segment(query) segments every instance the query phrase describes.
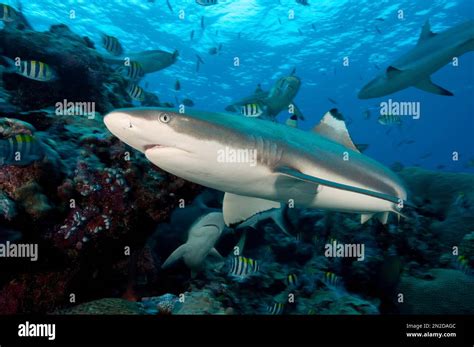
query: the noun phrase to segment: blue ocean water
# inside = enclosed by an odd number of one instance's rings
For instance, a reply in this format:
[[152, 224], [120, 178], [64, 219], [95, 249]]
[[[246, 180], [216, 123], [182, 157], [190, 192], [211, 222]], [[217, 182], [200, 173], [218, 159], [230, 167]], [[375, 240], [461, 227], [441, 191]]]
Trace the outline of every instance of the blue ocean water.
[[[100, 37], [102, 32], [118, 37], [127, 53], [151, 49], [179, 50], [180, 56], [178, 62], [165, 70], [147, 76], [142, 82], [162, 100], [174, 101], [175, 95], [192, 99], [199, 110], [222, 111], [233, 100], [252, 94], [258, 83], [265, 89], [270, 89], [275, 80], [290, 73], [294, 67], [303, 84], [295, 102], [307, 117], [300, 127], [311, 128], [329, 108], [337, 107], [349, 121], [349, 128], [355, 142], [371, 144], [366, 153], [387, 165], [397, 161], [407, 165], [417, 165], [432, 169], [444, 164], [443, 170], [456, 171], [474, 171], [467, 163], [474, 157], [473, 121], [473, 97], [474, 56], [471, 52], [461, 57], [458, 66], [446, 66], [432, 76], [433, 81], [454, 93], [454, 97], [442, 97], [411, 88], [380, 99], [358, 100], [357, 95], [359, 89], [383, 70], [396, 58], [415, 45], [424, 22], [429, 19], [434, 32], [442, 31], [474, 17], [474, 2], [470, 0], [402, 1], [312, 0], [309, 6], [303, 6], [292, 0], [228, 0], [209, 7], [198, 6], [194, 1], [169, 0], [170, 9], [165, 1], [56, 1], [44, 0], [24, 4], [24, 13], [36, 30], [47, 30], [51, 24], [65, 23], [75, 32], [91, 37], [101, 50]], [[402, 126], [390, 130], [377, 122], [377, 106], [390, 98], [396, 101], [415, 101], [421, 103], [421, 117], [417, 120], [404, 118]], [[209, 55], [208, 50], [221, 44], [223, 49], [216, 55]], [[205, 62], [196, 73], [196, 54], [200, 55]], [[365, 120], [363, 114], [367, 108], [372, 108], [372, 118]], [[176, 93], [173, 88], [178, 78], [183, 89]], [[410, 145], [396, 145], [405, 140], [416, 141]], [[459, 152], [459, 161], [452, 161], [453, 152]], [[239, 57], [240, 66], [234, 67], [234, 57]], [[349, 58], [349, 66], [342, 65], [344, 57]], [[282, 122], [288, 115], [280, 114]], [[328, 98], [337, 101], [336, 106]]]

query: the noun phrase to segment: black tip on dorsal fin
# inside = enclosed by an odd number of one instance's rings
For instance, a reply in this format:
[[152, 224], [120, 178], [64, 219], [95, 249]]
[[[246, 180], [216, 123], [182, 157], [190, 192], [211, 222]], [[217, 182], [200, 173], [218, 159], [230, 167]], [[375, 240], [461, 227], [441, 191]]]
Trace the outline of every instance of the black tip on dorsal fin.
[[337, 108], [334, 108], [329, 111], [329, 112], [333, 117], [339, 120], [345, 121], [344, 120], [344, 116], [339, 112]]
[[298, 118], [296, 114], [294, 114], [289, 118], [292, 120], [297, 120]]

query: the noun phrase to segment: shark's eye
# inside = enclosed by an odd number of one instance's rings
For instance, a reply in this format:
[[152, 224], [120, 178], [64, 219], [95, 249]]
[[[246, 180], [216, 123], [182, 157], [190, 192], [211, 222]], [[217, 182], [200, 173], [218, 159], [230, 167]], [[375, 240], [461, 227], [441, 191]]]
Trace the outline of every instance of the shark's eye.
[[170, 115], [166, 113], [162, 113], [159, 118], [162, 123], [167, 123], [171, 120], [171, 116]]

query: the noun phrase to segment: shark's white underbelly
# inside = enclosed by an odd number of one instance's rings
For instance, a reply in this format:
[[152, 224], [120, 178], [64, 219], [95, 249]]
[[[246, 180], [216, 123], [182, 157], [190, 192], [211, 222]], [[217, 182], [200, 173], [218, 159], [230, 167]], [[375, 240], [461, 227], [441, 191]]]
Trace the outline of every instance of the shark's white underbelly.
[[[393, 203], [375, 197], [322, 185], [304, 182], [272, 172], [269, 167], [259, 163], [255, 166], [251, 163], [219, 162], [213, 154], [204, 162], [197, 160], [191, 155], [187, 157], [182, 153], [177, 153], [178, 149], [168, 148], [158, 149], [159, 155], [148, 158], [157, 166], [173, 174], [198, 184], [221, 191], [240, 195], [260, 198], [289, 204], [294, 203], [296, 207], [318, 208], [346, 212], [373, 212], [392, 211]], [[331, 181], [366, 188], [338, 176], [312, 168], [308, 168], [305, 173]], [[214, 153], [218, 150], [213, 146], [207, 149], [207, 153]], [[179, 162], [174, 158], [179, 158]]]

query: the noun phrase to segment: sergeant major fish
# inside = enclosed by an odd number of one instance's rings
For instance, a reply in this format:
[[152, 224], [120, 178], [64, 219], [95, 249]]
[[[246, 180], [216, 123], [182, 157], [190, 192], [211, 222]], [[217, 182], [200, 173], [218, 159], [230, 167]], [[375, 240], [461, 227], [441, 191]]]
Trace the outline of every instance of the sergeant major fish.
[[123, 53], [123, 49], [122, 46], [117, 38], [109, 35], [103, 34], [102, 37], [102, 44], [105, 49], [111, 54], [115, 56], [119, 56]]
[[125, 65], [120, 67], [118, 70], [123, 76], [128, 78], [132, 80], [138, 80], [144, 77], [145, 73], [141, 64], [135, 61], [131, 61], [129, 65]]
[[249, 104], [243, 105], [241, 107], [241, 114], [245, 116], [246, 117], [257, 117], [261, 116], [264, 112], [258, 103], [253, 103]]
[[17, 12], [11, 6], [4, 4], [0, 4], [0, 20], [6, 23], [10, 23], [15, 21], [16, 19], [17, 21], [18, 16]]
[[143, 101], [145, 97], [145, 93], [143, 89], [139, 86], [133, 83], [130, 83], [126, 90], [129, 96], [133, 99], [139, 101]]
[[17, 64], [11, 59], [7, 57], [3, 56], [4, 61], [6, 61], [7, 67], [4, 72], [11, 73], [16, 73], [22, 76], [36, 81], [45, 82], [49, 82], [57, 80], [58, 78], [57, 72], [51, 67], [47, 64], [39, 61], [33, 60], [20, 60], [19, 64]]
[[24, 134], [22, 135], [18, 135], [5, 139], [0, 140], [0, 165], [16, 165], [21, 166], [28, 165], [35, 161], [40, 160], [45, 156], [41, 143], [33, 136]]
[[231, 258], [231, 266], [228, 275], [242, 279], [257, 273], [259, 270], [259, 265], [257, 261], [252, 259], [241, 256]]

